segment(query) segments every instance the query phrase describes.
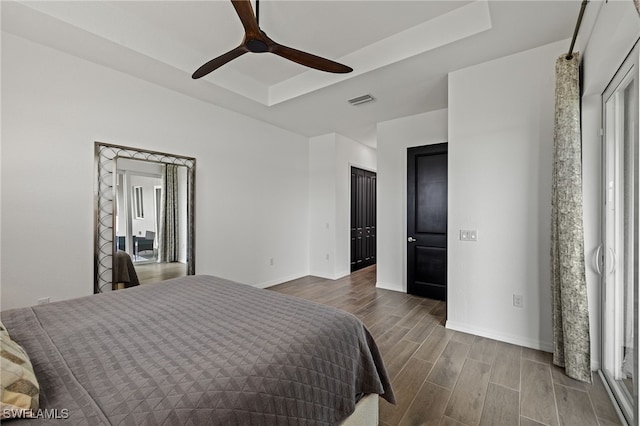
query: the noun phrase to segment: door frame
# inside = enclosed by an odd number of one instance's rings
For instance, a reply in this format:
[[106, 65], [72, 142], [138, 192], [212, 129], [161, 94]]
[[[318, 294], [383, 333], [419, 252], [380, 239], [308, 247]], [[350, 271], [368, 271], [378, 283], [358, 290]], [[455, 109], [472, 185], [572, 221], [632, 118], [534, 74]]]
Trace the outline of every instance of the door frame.
[[[348, 275], [356, 271], [351, 271], [351, 258], [352, 254], [351, 249], [351, 213], [352, 215], [351, 203], [353, 192], [351, 182], [351, 174], [352, 168], [357, 168], [375, 174], [377, 179], [378, 173], [376, 169], [352, 162], [348, 162], [347, 172], [348, 186], [348, 196], [347, 200], [348, 212], [347, 222], [348, 220], [347, 231], [348, 240], [347, 247], [347, 255]], [[376, 181], [376, 201], [375, 205], [376, 213], [376, 261], [372, 264], [377, 264], [377, 202], [378, 198], [377, 196], [378, 186]]]
[[[640, 49], [637, 42], [627, 56], [620, 67], [616, 70], [611, 80], [601, 95], [601, 124], [602, 128], [601, 149], [601, 244], [599, 250], [600, 257], [595, 260], [600, 271], [600, 302], [599, 318], [601, 334], [600, 345], [601, 367], [599, 373], [606, 388], [620, 413], [629, 424], [636, 424], [639, 418], [638, 377], [636, 377], [630, 402], [621, 395], [626, 390], [621, 390], [621, 384], [604, 372], [607, 357], [616, 355], [615, 348], [609, 348], [605, 343], [608, 338], [605, 334], [611, 326], [607, 322], [607, 318], [609, 305], [606, 305], [608, 295], [610, 301], [617, 294], [606, 279], [620, 266], [616, 256], [621, 256], [608, 246], [607, 217], [608, 203], [618, 198], [619, 192], [616, 188], [608, 189], [608, 163], [616, 164], [622, 154], [617, 152], [618, 146], [609, 147], [608, 140], [607, 101], [617, 94], [621, 85], [631, 78], [635, 79], [635, 86], [636, 95], [634, 116], [635, 120], [634, 127], [635, 139], [633, 167], [634, 179], [634, 228], [633, 248], [635, 259], [633, 283], [634, 287], [633, 304], [634, 308], [633, 319], [634, 374], [638, 376], [638, 345], [639, 341], [638, 332], [639, 326], [638, 301], [638, 223], [640, 188], [638, 181], [639, 166], [638, 161], [638, 128], [640, 119], [638, 108], [638, 99], [640, 95], [640, 81], [638, 69], [640, 62]], [[613, 300], [615, 307], [620, 308], [620, 300]], [[613, 173], [617, 176], [619, 171], [616, 167]], [[608, 230], [615, 235], [616, 229]], [[616, 122], [612, 125], [616, 127], [620, 124]], [[620, 319], [615, 319], [620, 327]], [[622, 212], [616, 212], [617, 216]]]
[[[405, 251], [405, 266], [406, 288], [407, 294], [416, 294], [410, 292], [415, 281], [414, 276], [414, 271], [409, 266], [409, 262], [411, 257], [410, 252], [409, 243], [409, 226], [412, 212], [409, 206], [409, 201], [412, 196], [415, 202], [415, 187], [410, 187], [408, 183], [409, 174], [413, 168], [409, 163], [409, 151], [413, 149], [423, 149], [433, 154], [446, 154], [448, 164], [448, 141], [438, 143], [406, 147], [406, 177], [405, 182], [406, 186], [405, 213], [405, 239], [404, 243]], [[446, 233], [444, 239], [445, 259], [446, 265], [444, 303], [448, 298], [448, 236], [449, 232], [448, 225], [448, 200], [447, 202], [447, 222]], [[447, 188], [449, 175], [447, 170]], [[447, 190], [447, 201], [448, 199], [448, 188]]]

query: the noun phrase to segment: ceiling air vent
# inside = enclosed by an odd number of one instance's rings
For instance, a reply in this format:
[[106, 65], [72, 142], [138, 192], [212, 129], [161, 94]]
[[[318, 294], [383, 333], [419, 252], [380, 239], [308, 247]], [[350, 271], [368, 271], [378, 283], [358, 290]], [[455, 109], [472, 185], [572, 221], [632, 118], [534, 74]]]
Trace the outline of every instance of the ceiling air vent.
[[375, 100], [370, 94], [366, 94], [349, 100], [348, 101], [352, 106], [356, 106], [371, 102]]

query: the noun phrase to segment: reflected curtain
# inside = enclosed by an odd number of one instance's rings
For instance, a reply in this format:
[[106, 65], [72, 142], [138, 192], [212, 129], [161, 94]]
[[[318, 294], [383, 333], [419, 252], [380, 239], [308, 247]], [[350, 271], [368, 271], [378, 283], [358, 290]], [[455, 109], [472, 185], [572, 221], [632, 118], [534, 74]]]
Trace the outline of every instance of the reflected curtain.
[[161, 209], [161, 216], [159, 242], [159, 261], [164, 262], [175, 262], [179, 260], [178, 245], [178, 170], [176, 165], [168, 164], [162, 165], [162, 186]]
[[553, 182], [552, 191], [552, 291], [554, 350], [553, 363], [565, 369], [566, 374], [575, 379], [591, 383], [590, 337], [587, 293], [585, 271], [582, 186], [582, 163], [580, 117], [579, 54], [574, 53], [572, 59], [566, 59], [566, 53], [557, 60], [556, 69]]
[[640, 15], [640, 0], [634, 0], [635, 5], [638, 12]]

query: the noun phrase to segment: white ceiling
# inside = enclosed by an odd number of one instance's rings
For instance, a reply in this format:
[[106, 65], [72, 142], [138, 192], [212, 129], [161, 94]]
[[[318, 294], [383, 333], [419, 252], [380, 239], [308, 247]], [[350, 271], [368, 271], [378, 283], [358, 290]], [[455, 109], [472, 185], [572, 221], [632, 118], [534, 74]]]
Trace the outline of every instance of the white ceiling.
[[[64, 51], [214, 104], [219, 105], [307, 136], [315, 136], [335, 132], [372, 146], [376, 144], [375, 123], [447, 107], [447, 76], [448, 72], [528, 49], [571, 37], [580, 7], [580, 0], [554, 1], [394, 1], [261, 0], [260, 5], [260, 26], [274, 41], [349, 65], [355, 70], [351, 74], [336, 75], [308, 69], [272, 54], [246, 54], [199, 80], [192, 80], [190, 75], [203, 63], [235, 47], [242, 41], [243, 28], [230, 1], [222, 0], [183, 1], [136, 1], [2, 2], [2, 30]], [[356, 107], [349, 105], [346, 100], [368, 93], [375, 98], [375, 102]]]

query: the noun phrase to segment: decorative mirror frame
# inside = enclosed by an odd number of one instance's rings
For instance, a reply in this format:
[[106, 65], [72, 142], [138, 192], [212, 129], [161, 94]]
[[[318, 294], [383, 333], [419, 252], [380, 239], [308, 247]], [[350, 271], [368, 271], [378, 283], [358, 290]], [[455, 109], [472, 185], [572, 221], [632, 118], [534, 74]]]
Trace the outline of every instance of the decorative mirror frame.
[[116, 215], [115, 191], [116, 187], [116, 162], [118, 158], [128, 158], [187, 167], [187, 275], [195, 274], [195, 182], [196, 159], [195, 158], [104, 143], [95, 141], [95, 176], [96, 174], [94, 197], [94, 293], [100, 293], [105, 285], [109, 284], [113, 287], [113, 258], [115, 254], [114, 234]]

